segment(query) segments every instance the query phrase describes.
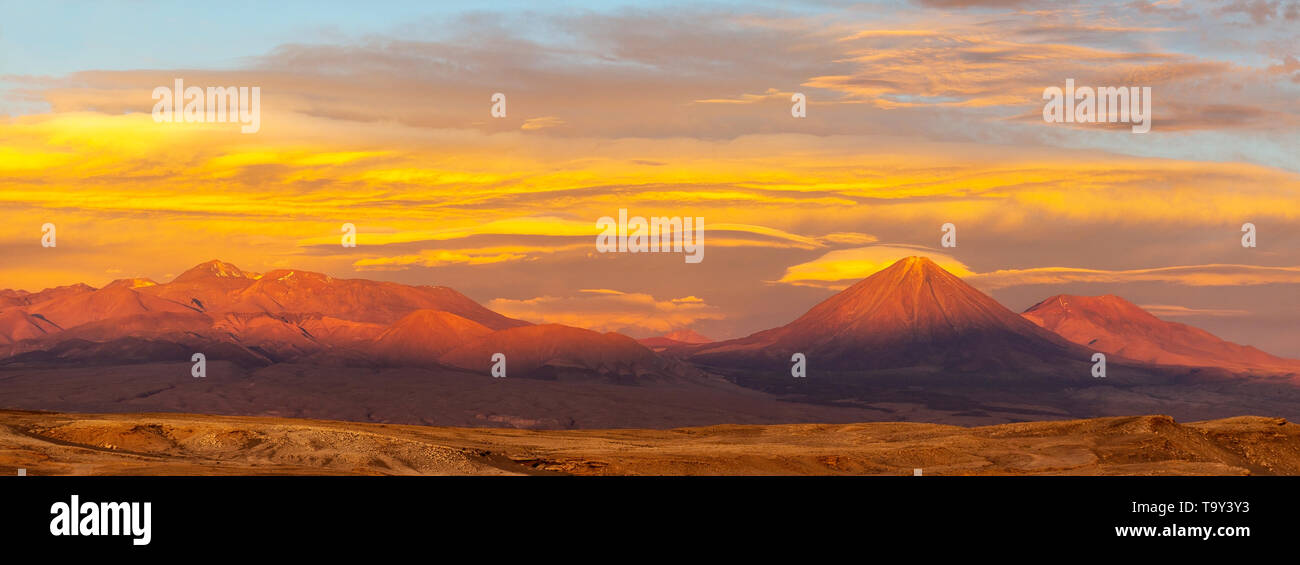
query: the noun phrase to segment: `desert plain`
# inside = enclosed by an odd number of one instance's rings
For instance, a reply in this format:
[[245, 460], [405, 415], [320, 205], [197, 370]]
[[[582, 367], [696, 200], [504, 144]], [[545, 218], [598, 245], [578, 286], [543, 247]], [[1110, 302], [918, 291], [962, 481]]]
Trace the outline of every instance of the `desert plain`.
[[29, 475], [911, 475], [919, 468], [924, 475], [1300, 475], [1300, 426], [1279, 418], [1245, 417], [1185, 423], [1160, 415], [1007, 424], [977, 427], [916, 423], [729, 425], [667, 429], [540, 430], [417, 426], [301, 419], [180, 414], [85, 414], [0, 410], [0, 471], [11, 475], [21, 468]]

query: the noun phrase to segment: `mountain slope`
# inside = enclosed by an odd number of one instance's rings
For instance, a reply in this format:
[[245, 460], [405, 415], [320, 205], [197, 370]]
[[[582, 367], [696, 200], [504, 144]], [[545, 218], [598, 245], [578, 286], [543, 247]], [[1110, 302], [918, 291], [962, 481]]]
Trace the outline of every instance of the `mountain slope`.
[[388, 282], [359, 279], [338, 279], [319, 273], [297, 270], [276, 270], [265, 274], [232, 297], [233, 303], [224, 308], [238, 312], [280, 312], [329, 314], [334, 317], [361, 322], [391, 324], [414, 311], [424, 309], [447, 311], [493, 329], [502, 329], [528, 324], [496, 313], [460, 293], [447, 287], [411, 286]]
[[693, 344], [709, 343], [715, 341], [690, 329], [684, 329], [671, 332], [661, 337], [679, 342]]
[[1082, 344], [1100, 351], [1133, 360], [1151, 364], [1219, 367], [1237, 370], [1257, 370], [1291, 372], [1300, 371], [1300, 361], [1277, 357], [1254, 348], [1229, 342], [1193, 326], [1161, 320], [1138, 306], [1116, 296], [1088, 296], [1056, 295], [1039, 303], [1022, 313], [1025, 318], [1076, 343]]
[[7, 345], [23, 340], [41, 338], [53, 333], [61, 331], [61, 329], [39, 315], [32, 315], [18, 308], [10, 308], [0, 312], [0, 345]]
[[0, 309], [8, 308], [12, 306], [24, 306], [36, 304], [53, 299], [72, 295], [92, 292], [97, 289], [83, 283], [49, 288], [33, 293], [25, 291], [5, 289], [0, 291]]
[[667, 363], [651, 351], [629, 337], [612, 332], [603, 334], [589, 330], [556, 324], [544, 324], [512, 328], [491, 333], [479, 339], [453, 349], [440, 357], [442, 363], [478, 372], [489, 373], [494, 353], [502, 353], [507, 357], [507, 375], [540, 378], [555, 378], [566, 375], [595, 375], [625, 379], [647, 376], [662, 376], [667, 374]]
[[417, 365], [436, 364], [440, 355], [466, 343], [490, 334], [493, 330], [481, 324], [446, 311], [432, 310], [419, 310], [402, 318], [377, 338], [372, 348], [375, 357], [384, 363], [398, 365]]
[[149, 313], [195, 313], [194, 309], [172, 301], [142, 293], [135, 289], [119, 285], [106, 287], [92, 292], [72, 294], [39, 303], [26, 308], [27, 313], [40, 315], [50, 322], [64, 329], [69, 329], [88, 323]]
[[657, 352], [682, 350], [694, 345], [709, 343], [714, 341], [690, 329], [684, 329], [671, 332], [661, 336], [638, 339], [637, 342]]

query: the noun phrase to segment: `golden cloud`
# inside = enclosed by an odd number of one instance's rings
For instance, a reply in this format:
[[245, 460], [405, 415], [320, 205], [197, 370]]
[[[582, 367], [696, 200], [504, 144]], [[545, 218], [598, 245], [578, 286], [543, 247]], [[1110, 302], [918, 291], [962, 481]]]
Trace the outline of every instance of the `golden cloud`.
[[946, 270], [960, 277], [967, 277], [973, 274], [965, 265], [948, 254], [919, 246], [880, 245], [831, 251], [814, 260], [788, 267], [781, 279], [774, 282], [796, 285], [841, 290], [889, 266], [902, 258], [910, 256], [926, 256]]
[[[929, 257], [947, 271], [986, 291], [1025, 285], [1061, 285], [1073, 283], [1112, 283], [1157, 282], [1194, 286], [1243, 286], [1300, 283], [1300, 267], [1278, 267], [1232, 264], [1209, 264], [1123, 270], [1113, 270], [1059, 267], [1047, 267], [1000, 270], [978, 274], [948, 254], [917, 246], [880, 245], [876, 246], [831, 251], [813, 260], [788, 267], [778, 283], [841, 290], [907, 256], [920, 255]], [[1179, 315], [1179, 311], [1170, 306], [1164, 310], [1169, 315]], [[1186, 311], [1185, 315], [1205, 312]]]
[[968, 282], [987, 290], [1026, 285], [1080, 283], [1105, 283], [1158, 282], [1194, 286], [1245, 286], [1300, 283], [1300, 267], [1279, 267], [1233, 264], [1207, 264], [1124, 270], [1110, 270], [1058, 267], [1001, 270], [966, 276]]
[[545, 296], [522, 300], [496, 299], [486, 304], [489, 308], [511, 317], [542, 323], [557, 323], [605, 332], [613, 331], [644, 335], [656, 335], [689, 327], [699, 320], [720, 319], [725, 317], [719, 310], [696, 297], [688, 297], [660, 300], [649, 294], [624, 292], [610, 289], [584, 289], [581, 295], [565, 297]]

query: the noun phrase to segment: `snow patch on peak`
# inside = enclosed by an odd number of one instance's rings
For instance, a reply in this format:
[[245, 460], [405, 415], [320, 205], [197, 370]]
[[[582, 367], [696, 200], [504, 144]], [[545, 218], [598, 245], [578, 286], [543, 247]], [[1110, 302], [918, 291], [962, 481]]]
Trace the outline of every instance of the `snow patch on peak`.
[[242, 272], [230, 265], [223, 263], [217, 263], [211, 267], [211, 271], [218, 277], [233, 278], [243, 278]]

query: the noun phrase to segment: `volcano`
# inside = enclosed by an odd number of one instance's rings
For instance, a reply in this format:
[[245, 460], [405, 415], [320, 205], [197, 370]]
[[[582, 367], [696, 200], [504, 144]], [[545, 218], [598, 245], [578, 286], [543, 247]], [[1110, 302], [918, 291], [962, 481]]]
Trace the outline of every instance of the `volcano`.
[[137, 290], [203, 311], [223, 312], [233, 301], [233, 295], [256, 282], [260, 275], [243, 271], [234, 265], [217, 260], [212, 260], [195, 266], [179, 275], [167, 284], [139, 287]]
[[1087, 377], [1087, 367], [1069, 365], [1088, 362], [1092, 352], [1035, 325], [925, 258], [908, 256], [826, 300], [785, 326], [756, 333], [744, 338], [705, 345], [694, 350], [691, 359], [711, 366], [774, 367], [788, 373], [793, 353], [804, 353], [809, 366], [840, 371], [863, 371], [908, 367], [934, 367], [949, 372], [1017, 372], [1027, 369]]
[[[415, 286], [357, 279], [337, 279], [324, 274], [299, 270], [276, 270], [263, 274], [246, 271], [232, 264], [215, 260], [196, 265], [165, 284], [142, 278], [119, 279], [99, 289], [82, 284], [50, 289], [36, 293], [8, 290], [0, 292], [0, 345], [8, 356], [49, 349], [66, 340], [81, 344], [133, 339], [176, 344], [228, 343], [273, 361], [291, 361], [338, 348], [354, 349], [362, 356], [391, 325], [397, 333], [380, 346], [386, 352], [421, 340], [410, 334], [418, 324], [398, 324], [411, 313], [426, 312], [416, 320], [435, 321], [445, 314], [488, 332], [530, 324], [495, 313], [453, 289], [439, 286]], [[433, 348], [437, 355], [469, 339], [448, 340], [438, 336], [433, 342], [448, 344]]]
[[474, 321], [493, 329], [502, 329], [527, 324], [498, 314], [450, 288], [429, 286], [409, 286], [396, 283], [358, 279], [336, 279], [325, 274], [299, 270], [276, 270], [264, 274], [255, 282], [235, 295], [230, 310], [241, 312], [255, 311], [305, 313], [327, 313], [335, 317], [362, 322], [392, 324], [415, 310], [430, 309], [445, 311]]
[[198, 265], [165, 284], [145, 279], [122, 279], [97, 290], [84, 284], [38, 292], [0, 291], [0, 364], [142, 363], [189, 359], [189, 350], [210, 353], [210, 359], [230, 359], [242, 366], [300, 362], [321, 365], [451, 368], [482, 372], [497, 352], [508, 355], [511, 375], [548, 379], [575, 376], [598, 376], [618, 381], [635, 380], [644, 376], [672, 376], [681, 372], [629, 337], [558, 325], [537, 326], [496, 313], [449, 287], [411, 286], [388, 282], [337, 278], [310, 271], [283, 269], [258, 274], [215, 259]]
[[1285, 373], [1300, 373], [1300, 361], [1273, 356], [1255, 348], [1226, 341], [1208, 332], [1189, 325], [1161, 320], [1135, 304], [1114, 295], [1096, 296], [1057, 295], [1040, 302], [1025, 311], [1022, 316], [1038, 325], [1076, 343], [1110, 354], [1145, 363], [1156, 364], [1222, 368], [1237, 371], [1255, 371]]
[[140, 292], [150, 294], [209, 313], [252, 313], [325, 315], [356, 322], [389, 325], [416, 310], [426, 309], [447, 311], [495, 330], [527, 325], [527, 322], [511, 319], [490, 310], [451, 288], [439, 286], [411, 286], [388, 282], [359, 279], [339, 279], [320, 273], [294, 269], [275, 270], [262, 274], [246, 272], [231, 264], [214, 260], [195, 266], [167, 284], [137, 288]]

